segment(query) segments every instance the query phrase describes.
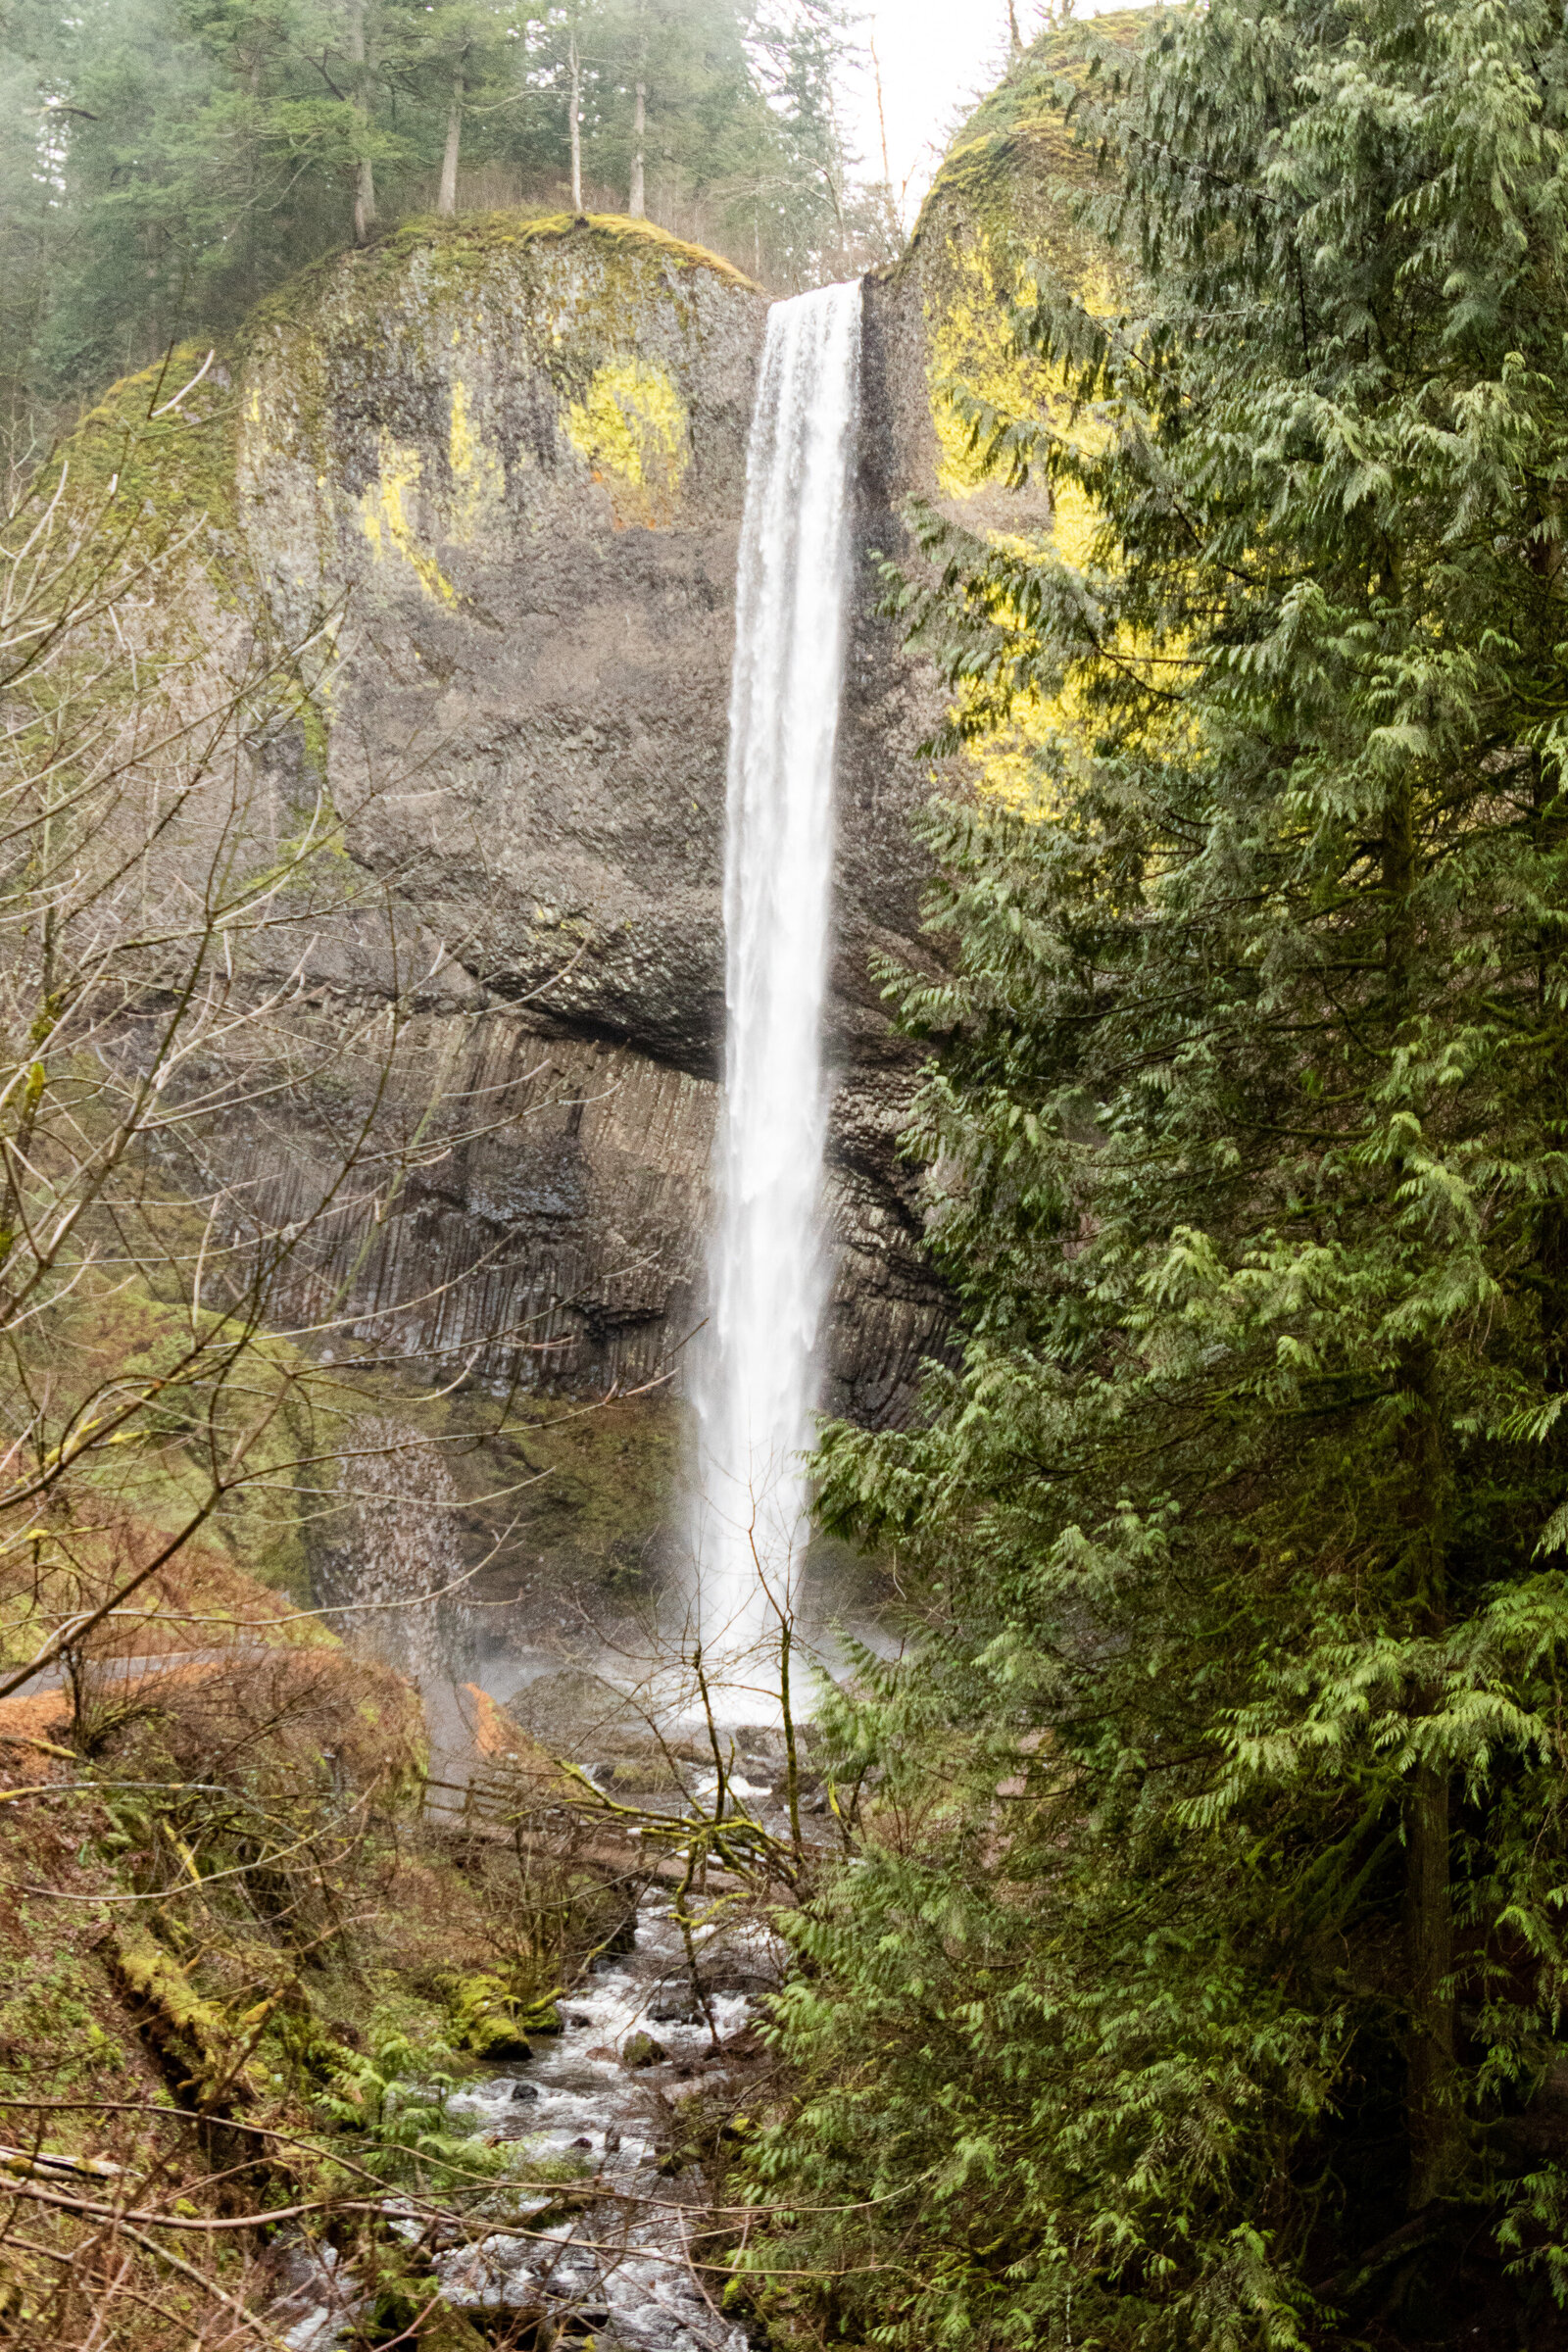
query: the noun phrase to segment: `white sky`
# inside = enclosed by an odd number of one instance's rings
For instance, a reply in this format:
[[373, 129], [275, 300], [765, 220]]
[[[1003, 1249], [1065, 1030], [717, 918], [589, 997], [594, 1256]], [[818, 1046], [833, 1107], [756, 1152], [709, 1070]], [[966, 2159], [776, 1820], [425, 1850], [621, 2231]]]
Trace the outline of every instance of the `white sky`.
[[[1007, 57], [1007, 0], [860, 0], [862, 41], [874, 40], [880, 68], [890, 166], [896, 197], [904, 187], [903, 213], [909, 227], [951, 132], [1003, 73]], [[873, 77], [868, 63], [846, 89], [848, 137], [861, 157], [864, 177], [881, 177], [881, 141]], [[1018, 0], [1019, 27], [1027, 40], [1044, 20], [1044, 9], [1034, 0]], [[1133, 0], [1078, 0], [1077, 15], [1087, 17], [1133, 4]]]

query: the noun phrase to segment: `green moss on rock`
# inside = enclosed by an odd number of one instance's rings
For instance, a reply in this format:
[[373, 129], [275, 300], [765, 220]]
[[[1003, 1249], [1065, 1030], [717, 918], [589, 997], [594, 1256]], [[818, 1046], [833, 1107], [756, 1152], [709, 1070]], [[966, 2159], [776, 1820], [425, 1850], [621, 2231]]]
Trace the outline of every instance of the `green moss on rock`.
[[531, 2056], [531, 2046], [523, 2027], [523, 2007], [502, 1978], [489, 1972], [449, 1978], [444, 1984], [455, 2037], [460, 2047], [481, 2061], [520, 2060]]
[[1107, 52], [1133, 58], [1153, 18], [1153, 11], [1138, 9], [1051, 28], [1037, 39], [960, 128], [934, 179], [899, 271], [935, 270], [940, 279], [944, 253], [976, 239], [1009, 243], [1036, 253], [1064, 242], [1075, 253], [1078, 249], [1068, 211], [1069, 192], [1093, 181], [1095, 160], [1075, 140], [1063, 112], [1063, 83], [1083, 84], [1097, 55]]
[[492, 2338], [481, 2332], [466, 2316], [440, 2300], [441, 2282], [437, 2277], [415, 2272], [385, 2271], [365, 2319], [365, 2339], [372, 2346], [417, 2343], [421, 2352], [488, 2352]]
[[70, 501], [78, 513], [102, 505], [110, 527], [143, 522], [158, 525], [162, 533], [201, 519], [228, 535], [238, 525], [235, 492], [236, 402], [226, 367], [217, 358], [183, 399], [182, 388], [200, 371], [208, 354], [202, 346], [186, 343], [163, 363], [117, 381], [87, 415], [62, 449]]
[[373, 296], [385, 294], [416, 260], [427, 266], [435, 282], [470, 279], [505, 256], [572, 242], [603, 262], [656, 263], [678, 270], [708, 270], [741, 290], [757, 292], [752, 280], [724, 257], [664, 231], [652, 222], [614, 215], [572, 216], [568, 214], [507, 210], [457, 218], [416, 217], [373, 247], [338, 252], [311, 266], [263, 300], [251, 314], [240, 338], [247, 353], [263, 343], [272, 329], [317, 325], [324, 300], [364, 308], [368, 322], [376, 319]]

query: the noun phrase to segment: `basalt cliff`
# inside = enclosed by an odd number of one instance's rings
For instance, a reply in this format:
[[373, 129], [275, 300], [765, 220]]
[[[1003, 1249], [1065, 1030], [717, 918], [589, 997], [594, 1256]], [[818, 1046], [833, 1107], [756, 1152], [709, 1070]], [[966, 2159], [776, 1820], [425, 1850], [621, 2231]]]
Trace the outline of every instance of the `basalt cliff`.
[[[262, 312], [234, 368], [233, 573], [283, 644], [331, 644], [318, 724], [272, 744], [270, 786], [285, 829], [324, 787], [373, 891], [359, 921], [336, 920], [312, 947], [308, 989], [318, 1023], [358, 1014], [375, 991], [415, 988], [415, 1047], [398, 1085], [473, 1108], [445, 1155], [412, 1174], [355, 1286], [368, 1319], [415, 1299], [416, 1346], [450, 1349], [483, 1334], [480, 1370], [505, 1376], [508, 1333], [524, 1375], [571, 1391], [654, 1378], [700, 1319], [710, 1161], [723, 1048], [723, 825], [735, 558], [766, 299], [725, 264], [639, 223], [496, 219], [416, 233], [333, 261]], [[899, 1410], [945, 1322], [942, 1294], [919, 1257], [916, 1185], [896, 1150], [912, 1077], [910, 1051], [891, 1035], [871, 967], [876, 956], [917, 957], [922, 871], [910, 822], [931, 785], [918, 746], [941, 716], [941, 696], [877, 610], [876, 553], [902, 546], [898, 507], [912, 481], [891, 421], [910, 405], [887, 371], [903, 338], [898, 292], [867, 287], [854, 624], [842, 718], [829, 1054], [834, 1084], [827, 1205], [840, 1259], [828, 1350], [833, 1403], [867, 1418]], [[306, 1201], [331, 1158], [330, 1139], [262, 1119], [234, 1144], [247, 1173]]]
[[[727, 264], [638, 220], [502, 215], [410, 225], [372, 249], [334, 256], [272, 298], [173, 412], [184, 444], [150, 495], [204, 505], [191, 592], [215, 637], [299, 656], [313, 682], [294, 725], [270, 730], [260, 757], [266, 828], [282, 841], [326, 806], [340, 822], [356, 888], [311, 939], [290, 996], [318, 1054], [340, 1029], [346, 1047], [314, 1117], [270, 1118], [264, 1096], [223, 1144], [235, 1192], [282, 1222], [317, 1200], [370, 1091], [393, 1137], [421, 1139], [368, 1247], [352, 1217], [315, 1265], [320, 1296], [331, 1300], [424, 1363], [570, 1394], [634, 1388], [670, 1372], [701, 1316], [711, 1153], [723, 1047], [723, 824], [735, 560], [766, 297]], [[1060, 262], [1063, 137], [1048, 74], [1006, 85], [948, 161], [905, 262], [865, 281], [855, 528], [856, 608], [842, 710], [828, 1054], [833, 1089], [827, 1198], [838, 1267], [827, 1344], [830, 1406], [872, 1421], [906, 1411], [921, 1357], [943, 1346], [948, 1302], [922, 1251], [918, 1179], [898, 1151], [918, 1060], [885, 1016], [877, 965], [928, 960], [915, 815], [934, 785], [921, 746], [943, 719], [945, 693], [879, 609], [882, 556], [907, 557], [911, 494], [988, 529], [998, 498], [974, 467], [954, 384], [987, 393], [1012, 358], [1004, 307], [1032, 254]], [[379, 1002], [403, 1007], [403, 1049], [389, 1082], [349, 1046]], [[111, 396], [83, 437], [112, 443], [135, 384]], [[990, 755], [1004, 790], [1007, 746]]]

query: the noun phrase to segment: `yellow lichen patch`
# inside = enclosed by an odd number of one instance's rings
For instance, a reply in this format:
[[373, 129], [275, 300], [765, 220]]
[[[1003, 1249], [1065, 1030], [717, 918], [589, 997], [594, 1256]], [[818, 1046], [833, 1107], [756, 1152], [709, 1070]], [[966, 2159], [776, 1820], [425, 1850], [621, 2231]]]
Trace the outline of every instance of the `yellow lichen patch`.
[[[1017, 240], [975, 221], [945, 255], [944, 299], [928, 316], [931, 413], [939, 449], [938, 488], [946, 500], [962, 505], [996, 492], [996, 479], [985, 470], [983, 444], [975, 445], [967, 403], [983, 403], [1003, 416], [1036, 419], [1080, 451], [1093, 452], [1104, 429], [1094, 416], [1076, 408], [1063, 368], [1019, 349], [1007, 325], [1008, 305], [1026, 291]], [[1004, 726], [970, 740], [966, 756], [978, 792], [1042, 816], [1055, 807], [1062, 778], [1085, 767], [1095, 728], [1080, 688], [1070, 676], [1059, 692], [1016, 705]], [[971, 524], [990, 544], [1027, 559], [1053, 555], [1079, 572], [1090, 571], [1099, 518], [1090, 500], [1071, 483], [1057, 483], [1047, 506], [1041, 497], [1031, 527], [999, 528], [991, 517]], [[1115, 309], [1115, 290], [1102, 263], [1065, 234], [1051, 238], [1054, 266], [1091, 315], [1106, 315]], [[954, 716], [964, 715], [961, 694]]]
[[1014, 291], [1009, 273], [998, 266], [989, 237], [982, 231], [953, 255], [947, 298], [928, 313], [932, 417], [939, 448], [938, 485], [944, 497], [960, 498], [978, 491], [987, 481], [980, 451], [970, 449], [971, 428], [956, 395], [961, 393], [1013, 416], [1036, 415], [1049, 406], [1055, 388], [1052, 374], [1038, 360], [1017, 350], [1004, 324], [1004, 304]]
[[449, 465], [452, 480], [451, 539], [461, 544], [470, 544], [479, 525], [502, 505], [506, 485], [505, 466], [499, 456], [487, 446], [471, 418], [467, 388], [460, 376], [452, 382], [449, 447]]
[[360, 523], [378, 560], [394, 552], [402, 555], [416, 572], [425, 593], [448, 606], [457, 604], [456, 593], [429, 553], [420, 544], [404, 502], [417, 489], [422, 464], [416, 451], [398, 446], [383, 428], [380, 438], [377, 483], [361, 494]]
[[564, 421], [567, 438], [592, 470], [594, 479], [609, 489], [615, 525], [655, 527], [672, 518], [690, 455], [687, 413], [671, 378], [662, 368], [633, 357], [611, 361], [595, 371], [583, 400], [567, 406]]

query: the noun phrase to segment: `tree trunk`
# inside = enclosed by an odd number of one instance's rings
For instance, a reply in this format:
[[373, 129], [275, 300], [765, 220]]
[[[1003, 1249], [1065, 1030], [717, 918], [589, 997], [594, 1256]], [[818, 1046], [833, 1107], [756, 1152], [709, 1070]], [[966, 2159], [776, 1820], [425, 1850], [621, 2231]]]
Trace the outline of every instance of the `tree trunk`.
[[580, 64], [575, 30], [572, 30], [569, 42], [571, 205], [574, 217], [583, 218], [581, 160], [580, 91]]
[[1454, 2105], [1454, 2025], [1452, 1995], [1444, 1988], [1453, 1963], [1449, 1867], [1449, 1788], [1447, 1775], [1435, 1766], [1421, 1766], [1411, 1779], [1403, 1805], [1406, 1854], [1403, 1922], [1408, 1999], [1406, 2057], [1406, 2131], [1409, 2162], [1408, 2205], [1417, 2214], [1444, 2192], [1454, 2172], [1459, 2151]]
[[631, 167], [628, 208], [631, 218], [642, 219], [646, 217], [645, 186], [646, 85], [640, 77], [635, 84], [634, 137]]
[[646, 137], [646, 84], [648, 61], [647, 0], [638, 0], [636, 11], [637, 26], [634, 129], [629, 184], [628, 211], [632, 218], [646, 218], [645, 169]]
[[345, 51], [352, 71], [353, 105], [358, 121], [360, 155], [357, 163], [354, 210], [354, 232], [356, 244], [366, 244], [376, 218], [373, 168], [368, 154], [365, 152], [369, 117], [365, 22], [365, 0], [348, 0]]
[[376, 208], [372, 166], [368, 156], [360, 160], [357, 172], [354, 214], [355, 243], [362, 245], [368, 242], [376, 219]]
[[1014, 59], [1024, 52], [1014, 0], [1008, 0], [1008, 18], [1010, 54]]
[[462, 108], [466, 85], [463, 72], [460, 68], [455, 74], [442, 167], [437, 211], [443, 217], [455, 217], [457, 209], [457, 182], [461, 147]]
[[[1555, 1396], [1568, 1392], [1568, 1200], [1550, 1196], [1538, 1211], [1536, 1268], [1539, 1289], [1544, 1389]], [[1543, 1037], [1554, 1030], [1557, 1040], [1542, 1073], [1546, 1093], [1542, 1142], [1555, 1153], [1568, 1149], [1568, 1039], [1557, 1004], [1562, 959], [1553, 924], [1539, 933], [1536, 1017]], [[1565, 830], [1562, 815], [1550, 813], [1558, 798], [1555, 775], [1538, 750], [1533, 755], [1532, 800], [1536, 850], [1547, 857], [1560, 850]], [[1532, 562], [1554, 595], [1560, 595], [1562, 583], [1560, 543], [1554, 538], [1535, 541]], [[1568, 1429], [1560, 1424], [1547, 1441], [1558, 1463], [1563, 1462]]]
[[[1455, 2104], [1453, 1997], [1445, 1986], [1452, 1968], [1448, 1773], [1438, 1763], [1423, 1763], [1407, 1778], [1402, 1805], [1405, 1862], [1402, 1913], [1406, 1995], [1405, 2112], [1409, 2209], [1418, 2213], [1443, 2192], [1457, 2169], [1461, 2152]], [[1403, 1554], [1401, 1605], [1412, 1631], [1434, 1639], [1446, 1624], [1445, 1474], [1433, 1348], [1416, 1341], [1400, 1348], [1396, 1381], [1406, 1407], [1398, 1446], [1404, 1471], [1399, 1533]], [[1409, 785], [1403, 782], [1390, 794], [1383, 819], [1381, 872], [1385, 901], [1386, 1016], [1390, 1038], [1397, 1040], [1405, 1026], [1413, 999], [1416, 939], [1413, 900], [1421, 869], [1414, 805]], [[1442, 1687], [1408, 1693], [1411, 1726], [1444, 1704]]]

